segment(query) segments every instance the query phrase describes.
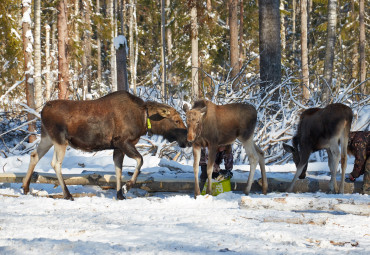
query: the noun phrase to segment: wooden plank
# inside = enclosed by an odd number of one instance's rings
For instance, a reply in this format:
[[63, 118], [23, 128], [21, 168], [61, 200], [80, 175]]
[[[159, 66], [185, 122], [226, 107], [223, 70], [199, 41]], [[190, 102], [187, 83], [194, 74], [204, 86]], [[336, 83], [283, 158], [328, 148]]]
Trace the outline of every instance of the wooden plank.
[[[194, 188], [194, 179], [191, 177], [183, 177], [179, 173], [176, 178], [169, 178], [164, 176], [160, 177], [157, 175], [150, 173], [141, 173], [138, 178], [135, 188], [140, 188], [152, 192], [193, 192]], [[94, 185], [106, 188], [115, 188], [116, 182], [115, 174], [112, 172], [87, 171], [80, 174], [63, 174], [67, 186], [68, 185]], [[305, 178], [307, 179], [297, 181], [295, 186], [294, 191], [299, 193], [308, 192], [329, 192], [329, 181], [315, 178]], [[268, 192], [285, 192], [290, 183], [291, 179], [273, 178], [268, 178]], [[31, 179], [31, 183], [41, 183], [59, 185], [58, 181], [55, 174], [47, 173], [39, 173], [35, 172]], [[21, 183], [26, 174], [27, 173], [0, 173], [0, 183]], [[354, 183], [345, 183], [345, 193], [361, 193], [363, 183], [358, 181]], [[232, 178], [231, 181], [231, 186], [233, 191], [244, 191], [247, 180], [242, 179]], [[252, 185], [251, 192], [262, 192], [260, 181], [256, 180]], [[124, 172], [122, 179], [123, 183], [131, 178], [127, 172]]]

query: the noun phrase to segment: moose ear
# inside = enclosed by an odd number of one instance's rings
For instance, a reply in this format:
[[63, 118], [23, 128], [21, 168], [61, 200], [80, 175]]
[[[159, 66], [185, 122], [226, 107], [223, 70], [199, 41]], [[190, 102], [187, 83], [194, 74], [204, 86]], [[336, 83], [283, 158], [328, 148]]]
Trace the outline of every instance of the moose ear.
[[294, 153], [295, 151], [294, 147], [291, 146], [285, 143], [283, 143], [283, 146], [284, 150], [290, 153]]
[[157, 111], [159, 115], [165, 118], [166, 118], [170, 116], [170, 112], [167, 108], [161, 107], [160, 109], [159, 107]]
[[184, 103], [183, 108], [183, 110], [185, 113], [190, 110], [189, 105], [186, 103]]
[[207, 111], [207, 106], [206, 106], [204, 107], [200, 110], [200, 111], [203, 116]]

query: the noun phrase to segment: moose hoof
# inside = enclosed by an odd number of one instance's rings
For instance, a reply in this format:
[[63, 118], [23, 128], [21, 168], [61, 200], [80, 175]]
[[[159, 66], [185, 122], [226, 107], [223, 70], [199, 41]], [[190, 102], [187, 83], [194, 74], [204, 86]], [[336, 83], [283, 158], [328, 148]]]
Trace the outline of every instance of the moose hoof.
[[124, 200], [127, 198], [123, 195], [122, 190], [122, 189], [118, 191], [117, 194], [117, 199], [120, 200]]
[[70, 195], [64, 196], [65, 201], [66, 200], [74, 201], [74, 197], [73, 199], [72, 195], [68, 194]]
[[29, 187], [23, 187], [23, 192], [25, 195], [29, 193]]

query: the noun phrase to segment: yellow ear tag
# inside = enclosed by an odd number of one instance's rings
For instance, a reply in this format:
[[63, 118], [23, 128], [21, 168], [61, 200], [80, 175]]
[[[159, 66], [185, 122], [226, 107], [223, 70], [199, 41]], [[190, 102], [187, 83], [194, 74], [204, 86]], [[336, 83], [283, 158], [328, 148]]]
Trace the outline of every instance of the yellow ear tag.
[[147, 118], [147, 125], [148, 129], [151, 129], [151, 123], [149, 118]]

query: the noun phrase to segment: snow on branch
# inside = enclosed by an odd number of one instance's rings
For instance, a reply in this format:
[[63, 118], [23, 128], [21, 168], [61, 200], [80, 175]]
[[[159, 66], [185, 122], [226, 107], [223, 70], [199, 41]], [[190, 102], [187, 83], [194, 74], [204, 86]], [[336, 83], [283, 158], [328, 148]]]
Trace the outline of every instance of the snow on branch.
[[22, 79], [24, 80], [18, 81], [7, 90], [0, 98], [0, 102], [2, 102], [7, 95], [8, 94], [13, 90], [19, 85], [23, 83], [25, 80], [26, 79]]

